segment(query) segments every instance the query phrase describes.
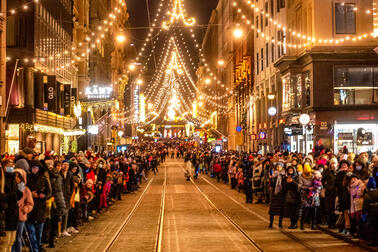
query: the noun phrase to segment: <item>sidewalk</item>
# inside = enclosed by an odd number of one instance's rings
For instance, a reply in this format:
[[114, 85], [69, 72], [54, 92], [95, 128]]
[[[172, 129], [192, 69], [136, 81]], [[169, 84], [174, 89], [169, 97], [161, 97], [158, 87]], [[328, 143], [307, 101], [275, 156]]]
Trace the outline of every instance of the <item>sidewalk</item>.
[[367, 245], [364, 241], [360, 241], [358, 238], [354, 238], [351, 236], [347, 236], [340, 234], [336, 228], [335, 229], [331, 229], [324, 225], [318, 225], [318, 229], [334, 237], [342, 240], [346, 242], [350, 243], [354, 245], [362, 248], [368, 251], [374, 252], [378, 252], [378, 247], [375, 247]]

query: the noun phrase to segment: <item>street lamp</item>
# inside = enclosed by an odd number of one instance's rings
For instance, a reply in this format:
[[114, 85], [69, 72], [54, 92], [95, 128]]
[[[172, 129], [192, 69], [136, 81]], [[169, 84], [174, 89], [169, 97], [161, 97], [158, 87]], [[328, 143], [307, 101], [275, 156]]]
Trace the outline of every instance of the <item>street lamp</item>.
[[136, 69], [134, 68], [136, 68], [134, 64], [130, 64], [129, 67], [129, 69], [132, 71]]
[[121, 33], [122, 34], [118, 34], [116, 37], [117, 42], [119, 43], [123, 43], [126, 39], [125, 35]]
[[137, 85], [142, 85], [143, 84], [143, 80], [141, 79], [137, 79], [136, 83], [137, 81]]
[[307, 131], [306, 126], [309, 124], [310, 120], [310, 116], [308, 114], [304, 113], [299, 116], [299, 121], [300, 123], [303, 127], [305, 142], [305, 155], [307, 155]]
[[220, 59], [222, 60], [218, 60], [218, 64], [219, 66], [223, 66], [225, 62], [223, 61], [225, 60]]
[[234, 37], [237, 39], [241, 38], [243, 35], [243, 30], [240, 28], [236, 28], [233, 32]]
[[212, 81], [208, 78], [206, 78], [205, 81], [206, 84], [210, 84], [211, 82]]

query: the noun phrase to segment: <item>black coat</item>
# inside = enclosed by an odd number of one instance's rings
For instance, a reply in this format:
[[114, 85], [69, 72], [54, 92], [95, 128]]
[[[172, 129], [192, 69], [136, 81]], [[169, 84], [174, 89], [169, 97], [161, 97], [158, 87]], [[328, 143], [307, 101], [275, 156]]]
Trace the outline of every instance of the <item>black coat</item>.
[[41, 171], [40, 173], [34, 174], [28, 174], [27, 179], [27, 185], [29, 188], [31, 192], [35, 192], [40, 194], [44, 194], [46, 196], [43, 198], [34, 198], [33, 196], [34, 203], [34, 207], [32, 211], [28, 215], [28, 222], [32, 223], [36, 222], [41, 223], [45, 222], [46, 210], [46, 200], [51, 198], [52, 193], [48, 184], [48, 182], [45, 176]]
[[64, 199], [65, 199], [66, 207], [69, 211], [71, 205], [70, 202], [71, 198], [73, 194], [74, 182], [73, 177], [73, 173], [69, 171], [67, 171], [67, 173], [65, 177], [64, 176], [62, 172], [61, 171], [62, 183], [62, 188]]
[[337, 195], [336, 188], [336, 175], [334, 171], [332, 170], [327, 169], [324, 173], [322, 179], [322, 184], [325, 190], [325, 205], [326, 209], [333, 209], [335, 205], [335, 200]]
[[4, 195], [3, 195], [5, 202], [2, 203], [3, 207], [5, 207], [5, 230], [10, 231], [15, 231], [17, 227], [18, 215], [18, 208], [17, 201], [24, 195], [17, 188], [17, 187], [13, 173], [5, 173], [5, 182]]
[[335, 183], [336, 193], [339, 200], [339, 211], [341, 211], [348, 210], [350, 207], [350, 196], [347, 187], [343, 185], [344, 177], [345, 177], [347, 172], [345, 171], [340, 171], [336, 174]]
[[63, 181], [62, 177], [58, 171], [54, 168], [54, 169], [49, 171], [50, 178], [52, 189], [52, 194], [54, 198], [53, 209], [52, 214], [59, 216], [63, 216], [67, 213], [67, 209], [65, 200], [63, 192]]
[[[275, 188], [277, 180], [277, 177], [273, 177], [275, 178], [271, 178], [271, 182], [270, 183], [273, 188], [272, 188], [271, 192], [270, 201], [269, 214], [272, 215], [283, 215], [284, 205], [284, 188], [277, 194], [275, 194]], [[284, 181], [286, 180], [286, 176], [282, 176], [282, 187], [284, 187]]]
[[285, 200], [284, 207], [284, 216], [287, 217], [298, 215], [299, 209], [301, 204], [301, 200], [299, 191], [298, 186], [298, 180], [297, 178], [293, 178], [293, 182], [289, 183], [287, 183], [286, 179], [283, 184], [284, 196], [284, 202]]

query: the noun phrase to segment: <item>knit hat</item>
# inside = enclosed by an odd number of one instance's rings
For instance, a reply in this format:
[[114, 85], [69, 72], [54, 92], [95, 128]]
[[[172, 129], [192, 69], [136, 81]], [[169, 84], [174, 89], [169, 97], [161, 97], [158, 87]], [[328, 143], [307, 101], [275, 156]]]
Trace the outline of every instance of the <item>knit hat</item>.
[[32, 148], [25, 147], [22, 151], [26, 154], [34, 154], [35, 153], [34, 150], [30, 149]]
[[298, 164], [297, 166], [297, 170], [298, 174], [299, 172], [303, 172], [303, 166], [300, 164]]
[[311, 166], [307, 163], [305, 163], [303, 167], [303, 173], [307, 173], [307, 174], [312, 172]]
[[338, 164], [338, 162], [336, 158], [331, 158], [329, 163], [331, 164], [329, 165], [334, 164]]
[[369, 179], [367, 185], [367, 189], [371, 190], [372, 189], [376, 189], [376, 182], [374, 177], [369, 177]]
[[312, 164], [314, 162], [313, 157], [314, 156], [308, 155], [307, 156], [306, 155], [304, 159], [306, 160], [307, 158], [311, 163]]
[[344, 163], [347, 164], [348, 168], [349, 167], [351, 163], [347, 160], [341, 160], [339, 164], [339, 167], [341, 167]]
[[350, 162], [354, 162], [355, 154], [353, 153], [349, 153], [351, 154], [348, 154], [347, 160]]

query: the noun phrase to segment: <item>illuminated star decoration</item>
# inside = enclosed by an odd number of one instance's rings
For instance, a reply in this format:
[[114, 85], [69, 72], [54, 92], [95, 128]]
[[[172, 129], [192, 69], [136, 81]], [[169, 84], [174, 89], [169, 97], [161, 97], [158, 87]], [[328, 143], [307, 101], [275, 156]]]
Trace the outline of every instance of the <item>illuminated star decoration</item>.
[[170, 20], [168, 21], [164, 21], [162, 25], [164, 29], [169, 29], [172, 24], [176, 21], [180, 21], [181, 20], [185, 26], [192, 26], [196, 23], [195, 18], [191, 17], [188, 17], [184, 8], [183, 1], [184, 0], [172, 0], [173, 2], [173, 6], [172, 11], [169, 11], [168, 14], [170, 16]]

